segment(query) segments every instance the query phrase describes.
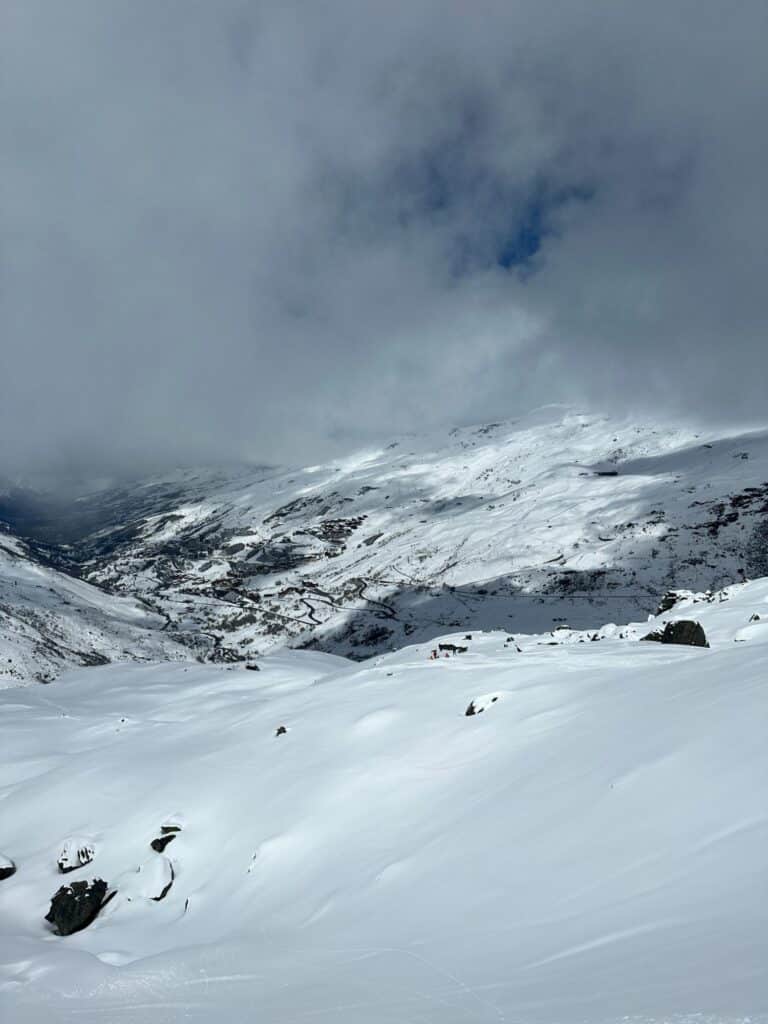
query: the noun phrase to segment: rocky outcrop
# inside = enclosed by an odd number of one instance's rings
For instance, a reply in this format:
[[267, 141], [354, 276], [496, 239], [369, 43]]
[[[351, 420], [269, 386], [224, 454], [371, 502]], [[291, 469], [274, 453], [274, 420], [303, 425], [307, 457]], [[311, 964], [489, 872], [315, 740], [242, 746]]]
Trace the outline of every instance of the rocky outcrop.
[[15, 874], [16, 870], [16, 865], [11, 859], [0, 853], [0, 881], [8, 878]]
[[160, 836], [152, 840], [150, 845], [153, 850], [158, 853], [162, 853], [169, 844], [175, 839], [177, 834], [181, 831], [181, 826], [177, 824], [166, 824], [160, 827]]
[[667, 623], [663, 631], [653, 631], [641, 639], [645, 641], [652, 641], [670, 644], [685, 645], [708, 648], [709, 644], [703, 629], [699, 623], [691, 620], [680, 620]]
[[169, 844], [176, 838], [175, 834], [164, 835], [166, 836], [157, 837], [151, 841], [150, 845], [153, 850], [158, 853], [162, 853]]
[[114, 891], [107, 896], [108, 884], [101, 879], [95, 879], [91, 882], [77, 881], [68, 886], [62, 886], [52, 898], [50, 908], [45, 918], [59, 935], [64, 936], [72, 934], [85, 928], [92, 923], [102, 908], [113, 897]]
[[95, 852], [92, 844], [89, 840], [81, 838], [69, 838], [64, 843], [61, 851], [57, 860], [58, 869], [60, 873], [67, 873], [86, 865], [94, 859]]
[[665, 593], [660, 601], [655, 614], [660, 615], [670, 611], [680, 599], [681, 595], [677, 591], [671, 590]]

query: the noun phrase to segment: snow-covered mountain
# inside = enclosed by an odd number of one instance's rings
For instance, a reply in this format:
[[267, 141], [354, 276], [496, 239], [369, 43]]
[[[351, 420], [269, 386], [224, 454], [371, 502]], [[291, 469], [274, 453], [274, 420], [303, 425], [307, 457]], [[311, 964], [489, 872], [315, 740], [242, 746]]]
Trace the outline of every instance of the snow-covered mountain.
[[[0, 882], [0, 1018], [16, 1024], [94, 1020], [131, 1024], [223, 1021], [452, 1024], [511, 1022], [756, 1022], [768, 1019], [766, 867], [768, 756], [765, 722], [768, 669], [768, 579], [709, 595], [688, 595], [656, 621], [584, 633], [563, 628], [541, 635], [464, 632], [439, 639], [468, 650], [434, 659], [428, 642], [355, 664], [320, 652], [280, 651], [259, 660], [259, 671], [224, 665], [109, 666], [71, 673], [52, 686], [2, 691], [0, 871], [16, 871]], [[55, 934], [43, 919], [58, 887], [98, 879], [114, 894], [88, 928], [66, 936]], [[711, 647], [682, 647], [641, 641], [642, 635], [680, 617], [700, 621]]]
[[668, 588], [714, 589], [768, 572], [768, 431], [726, 436], [657, 424], [637, 424], [549, 407], [518, 421], [460, 429], [427, 438], [408, 438], [341, 460], [297, 470], [259, 467], [187, 471], [89, 495], [47, 517], [31, 508], [5, 507], [7, 522], [47, 542], [46, 554], [61, 567], [116, 595], [139, 599], [158, 613], [167, 638], [186, 642], [192, 655], [223, 661], [247, 660], [280, 646], [309, 647], [360, 659], [454, 629], [545, 630], [561, 623], [582, 627], [648, 615]]
[[0, 526], [0, 687], [31, 681], [49, 682], [65, 668], [128, 660], [151, 661], [191, 657], [189, 648], [176, 643], [164, 629], [164, 619], [132, 597], [111, 595], [85, 581], [58, 570], [32, 547]]
[[305, 645], [360, 658], [458, 627], [543, 630], [564, 621], [583, 627], [632, 618], [655, 610], [661, 595], [669, 588], [716, 589], [742, 578], [768, 574], [768, 431], [726, 438], [685, 429], [617, 422], [553, 408], [519, 421], [451, 431], [449, 435], [396, 441], [382, 449], [299, 471], [239, 470], [228, 474], [190, 473], [131, 489], [130, 499], [139, 514], [127, 515], [125, 502], [103, 495], [115, 520], [71, 547], [88, 578], [120, 593], [138, 595], [152, 604], [179, 631], [208, 634], [222, 658], [245, 658], [282, 644]]

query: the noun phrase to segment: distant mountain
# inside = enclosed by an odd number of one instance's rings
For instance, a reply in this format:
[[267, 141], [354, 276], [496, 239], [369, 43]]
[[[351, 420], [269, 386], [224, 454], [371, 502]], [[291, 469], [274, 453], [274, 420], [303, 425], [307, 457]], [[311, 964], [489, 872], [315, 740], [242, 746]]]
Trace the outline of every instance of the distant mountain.
[[[581, 628], [653, 613], [664, 591], [678, 586], [700, 591], [768, 573], [768, 431], [732, 436], [616, 420], [551, 407], [520, 420], [459, 429], [427, 438], [408, 438], [328, 464], [296, 470], [263, 467], [182, 472], [81, 498], [58, 546], [48, 547], [49, 557], [113, 593], [140, 598], [161, 616], [167, 630], [213, 660], [244, 660], [286, 643], [361, 658], [457, 629], [545, 630], [564, 622]], [[46, 541], [56, 541], [55, 530], [45, 528]]]

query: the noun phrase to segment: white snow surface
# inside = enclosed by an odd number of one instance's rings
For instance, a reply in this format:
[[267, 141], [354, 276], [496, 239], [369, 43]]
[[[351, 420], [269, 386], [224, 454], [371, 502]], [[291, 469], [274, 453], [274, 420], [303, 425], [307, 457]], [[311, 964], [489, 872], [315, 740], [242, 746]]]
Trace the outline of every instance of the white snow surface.
[[24, 682], [50, 682], [63, 669], [80, 664], [126, 660], [191, 659], [193, 654], [161, 631], [165, 620], [134, 597], [110, 594], [86, 581], [71, 576], [41, 562], [23, 540], [0, 531], [0, 688]]
[[[768, 1020], [768, 742], [768, 580], [758, 580], [708, 598], [692, 596], [656, 621], [584, 633], [563, 629], [531, 636], [476, 632], [440, 638], [469, 646], [465, 654], [431, 660], [429, 642], [357, 664], [326, 654], [283, 650], [260, 659], [260, 672], [209, 665], [114, 665], [68, 673], [50, 686], [8, 689], [0, 693], [0, 847], [18, 871], [0, 884], [0, 1019], [13, 1024], [86, 1021], [165, 1024], [172, 1022], [390, 1024], [646, 1021], [699, 1023]], [[59, 884], [100, 877], [118, 892], [91, 927], [67, 938], [54, 935], [42, 919]], [[700, 620], [712, 647], [706, 649], [641, 642], [645, 632], [680, 616]], [[59, 876], [55, 858], [72, 835], [94, 847], [93, 863]], [[161, 855], [149, 847], [163, 826], [181, 828]], [[470, 700], [495, 698], [482, 715], [464, 716]], [[153, 899], [172, 880], [164, 900]]]

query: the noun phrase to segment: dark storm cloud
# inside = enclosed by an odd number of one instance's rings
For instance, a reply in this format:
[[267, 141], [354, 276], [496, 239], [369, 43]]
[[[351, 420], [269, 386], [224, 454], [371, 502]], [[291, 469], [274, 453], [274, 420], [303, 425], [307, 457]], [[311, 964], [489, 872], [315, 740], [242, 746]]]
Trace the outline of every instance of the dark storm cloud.
[[69, 0], [11, 0], [2, 13], [2, 337], [0, 341], [0, 429], [4, 469], [106, 470], [226, 457], [299, 460], [398, 431], [507, 415], [550, 401], [682, 411], [688, 416], [760, 419], [767, 410], [765, 191], [768, 150], [765, 116], [767, 7], [765, 3], [505, 0], [290, 3], [235, 0]]

